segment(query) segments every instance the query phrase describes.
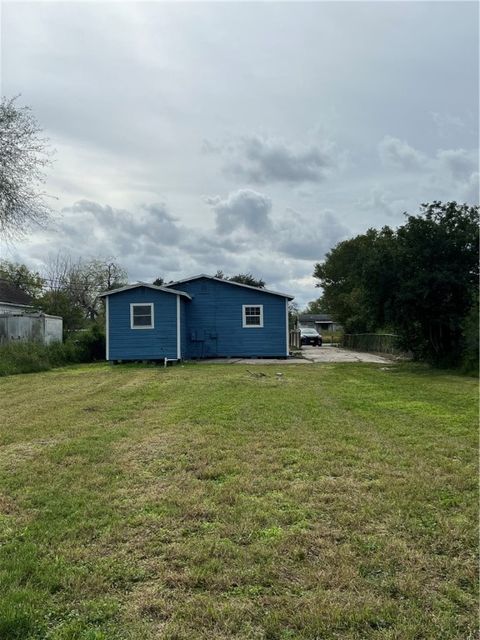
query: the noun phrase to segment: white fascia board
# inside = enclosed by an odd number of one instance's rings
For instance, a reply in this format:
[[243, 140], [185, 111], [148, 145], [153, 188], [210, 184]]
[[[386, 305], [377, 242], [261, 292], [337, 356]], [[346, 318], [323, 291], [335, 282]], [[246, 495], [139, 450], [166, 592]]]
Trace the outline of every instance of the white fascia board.
[[261, 292], [279, 296], [284, 297], [292, 301], [295, 297], [290, 294], [288, 294], [254, 286], [236, 282], [211, 276], [204, 274], [200, 274], [195, 276], [176, 281], [170, 284], [176, 285], [202, 278], [204, 278], [227, 284], [234, 285], [253, 290]]
[[110, 295], [118, 293], [132, 289], [140, 287], [146, 287], [150, 289], [161, 291], [177, 295], [181, 295], [191, 300], [191, 296], [185, 292], [172, 289], [168, 287], [158, 286], [148, 283], [139, 282], [131, 285], [127, 285], [123, 287], [100, 293], [98, 297], [107, 297]]

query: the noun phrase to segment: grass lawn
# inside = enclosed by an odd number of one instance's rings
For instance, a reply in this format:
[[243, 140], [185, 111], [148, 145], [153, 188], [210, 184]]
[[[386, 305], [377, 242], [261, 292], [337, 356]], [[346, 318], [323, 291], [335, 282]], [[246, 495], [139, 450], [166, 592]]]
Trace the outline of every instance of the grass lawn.
[[0, 640], [237, 639], [293, 640], [366, 639], [430, 640], [477, 638], [477, 380], [404, 365], [308, 365], [254, 368], [268, 376], [254, 379], [243, 365], [192, 365], [164, 368], [98, 365], [74, 366], [49, 372], [0, 378]]

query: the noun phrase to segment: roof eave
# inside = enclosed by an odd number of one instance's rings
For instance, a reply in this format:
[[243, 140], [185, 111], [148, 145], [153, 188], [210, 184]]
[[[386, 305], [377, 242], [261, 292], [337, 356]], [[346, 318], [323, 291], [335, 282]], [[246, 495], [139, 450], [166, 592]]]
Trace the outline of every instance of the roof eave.
[[238, 286], [269, 294], [275, 295], [286, 298], [290, 300], [294, 299], [293, 295], [275, 291], [250, 285], [235, 282], [212, 276], [205, 274], [200, 274], [195, 276], [175, 281], [171, 284], [176, 285], [202, 278], [205, 278], [219, 282]]
[[173, 289], [168, 287], [158, 286], [148, 283], [139, 282], [134, 284], [107, 291], [100, 293], [98, 297], [107, 297], [107, 296], [137, 288], [142, 286], [151, 289], [164, 292], [183, 296], [190, 300], [191, 300], [191, 296], [187, 293], [182, 291]]

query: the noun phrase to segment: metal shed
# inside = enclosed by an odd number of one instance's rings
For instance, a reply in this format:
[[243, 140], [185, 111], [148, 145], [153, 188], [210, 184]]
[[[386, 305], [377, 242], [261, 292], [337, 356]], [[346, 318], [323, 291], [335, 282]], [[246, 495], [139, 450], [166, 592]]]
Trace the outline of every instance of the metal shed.
[[26, 314], [28, 313], [0, 313], [0, 344], [16, 341], [28, 341], [39, 342], [47, 345], [56, 342], [61, 342], [63, 335], [63, 321], [62, 317], [49, 315], [42, 313]]

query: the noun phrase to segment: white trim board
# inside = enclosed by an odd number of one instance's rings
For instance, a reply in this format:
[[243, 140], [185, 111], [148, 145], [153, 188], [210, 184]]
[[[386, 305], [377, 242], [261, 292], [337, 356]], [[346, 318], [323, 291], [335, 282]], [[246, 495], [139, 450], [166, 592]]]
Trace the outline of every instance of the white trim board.
[[[260, 328], [264, 328], [264, 313], [263, 304], [243, 304], [242, 307], [242, 328], [253, 328], [251, 329]], [[252, 325], [250, 324], [246, 324], [246, 315], [245, 311], [247, 307], [255, 307], [260, 309], [260, 324], [256, 324]]]
[[179, 291], [168, 287], [158, 286], [152, 284], [141, 282], [139, 282], [134, 284], [128, 285], [108, 291], [100, 293], [98, 297], [107, 297], [114, 294], [133, 289], [140, 287], [144, 287], [155, 290], [161, 291], [172, 294], [185, 296], [187, 299], [191, 299], [191, 296], [185, 292]]
[[106, 301], [105, 319], [106, 325], [106, 359], [108, 362], [109, 358], [109, 299], [107, 296]]
[[286, 355], [288, 358], [289, 354], [289, 322], [288, 303], [288, 299], [285, 299], [286, 320]]
[[181, 296], [177, 295], [177, 304], [176, 311], [177, 315], [176, 319], [177, 341], [177, 359], [181, 361], [181, 308], [180, 297]]

